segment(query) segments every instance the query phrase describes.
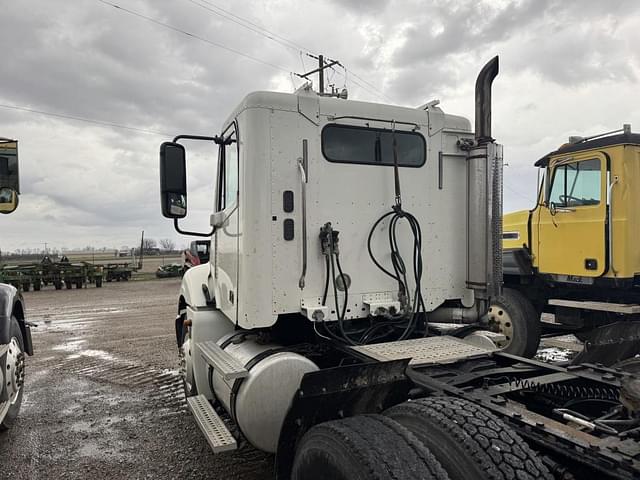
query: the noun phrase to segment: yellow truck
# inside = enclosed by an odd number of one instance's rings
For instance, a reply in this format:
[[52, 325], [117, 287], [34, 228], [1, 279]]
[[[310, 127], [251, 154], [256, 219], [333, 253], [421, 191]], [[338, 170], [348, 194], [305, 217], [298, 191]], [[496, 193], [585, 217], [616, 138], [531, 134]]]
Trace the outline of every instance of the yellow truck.
[[[625, 125], [622, 129], [591, 137], [570, 137], [569, 142], [534, 163], [543, 173], [536, 205], [530, 210], [514, 212], [503, 216], [503, 260], [504, 292], [491, 307], [488, 320], [495, 330], [506, 335], [506, 351], [531, 357], [538, 347], [541, 329], [572, 332], [586, 344], [577, 361], [611, 364], [640, 352], [640, 189], [640, 134], [632, 133], [630, 125]], [[553, 314], [543, 317], [552, 321], [541, 322], [541, 313]]]
[[[33, 348], [30, 329], [31, 324], [26, 321], [24, 300], [20, 291], [11, 285], [0, 283], [0, 435], [14, 425], [22, 402], [25, 376], [25, 355], [33, 355]], [[17, 141], [0, 137], [0, 212], [7, 214], [15, 211], [18, 205], [19, 187], [19, 179]]]
[[0, 137], [0, 213], [9, 214], [17, 209], [20, 190], [19, 185], [18, 158], [18, 141]]

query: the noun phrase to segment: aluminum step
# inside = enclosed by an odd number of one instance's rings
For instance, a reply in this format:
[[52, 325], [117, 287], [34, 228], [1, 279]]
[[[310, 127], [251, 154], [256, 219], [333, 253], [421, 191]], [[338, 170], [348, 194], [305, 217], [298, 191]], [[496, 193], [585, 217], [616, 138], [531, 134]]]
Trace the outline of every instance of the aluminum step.
[[214, 341], [205, 341], [197, 344], [202, 356], [211, 367], [227, 381], [247, 377], [249, 372], [245, 369], [243, 365], [217, 345]]
[[489, 354], [497, 350], [497, 347], [487, 348], [474, 345], [464, 340], [449, 336], [435, 336], [424, 338], [350, 347], [354, 350], [380, 361], [386, 361], [404, 359], [411, 359], [409, 364], [413, 366], [448, 363]]
[[197, 424], [207, 440], [213, 452], [219, 453], [238, 449], [236, 440], [227, 428], [223, 421], [215, 411], [204, 395], [201, 394], [196, 396], [187, 397], [187, 402], [189, 407], [192, 412]]
[[571, 308], [575, 308], [587, 310], [611, 312], [622, 314], [636, 314], [640, 313], [640, 305], [634, 304], [623, 304], [603, 302], [587, 301], [579, 301], [559, 299], [550, 299], [548, 303], [550, 305]]

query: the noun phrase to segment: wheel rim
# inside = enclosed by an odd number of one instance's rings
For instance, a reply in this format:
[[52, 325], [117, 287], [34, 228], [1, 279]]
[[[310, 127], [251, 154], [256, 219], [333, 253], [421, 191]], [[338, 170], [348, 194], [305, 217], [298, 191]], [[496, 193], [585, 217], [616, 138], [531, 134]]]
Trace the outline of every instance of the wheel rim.
[[16, 402], [24, 382], [24, 360], [25, 356], [21, 349], [17, 339], [13, 337], [10, 343], [6, 354], [5, 371], [5, 380], [7, 383], [7, 387], [9, 402], [12, 406]]
[[506, 339], [495, 342], [498, 347], [502, 349], [507, 348], [510, 344], [513, 338], [513, 322], [510, 315], [502, 306], [494, 304], [490, 306], [488, 313], [489, 328], [494, 332], [503, 334]]

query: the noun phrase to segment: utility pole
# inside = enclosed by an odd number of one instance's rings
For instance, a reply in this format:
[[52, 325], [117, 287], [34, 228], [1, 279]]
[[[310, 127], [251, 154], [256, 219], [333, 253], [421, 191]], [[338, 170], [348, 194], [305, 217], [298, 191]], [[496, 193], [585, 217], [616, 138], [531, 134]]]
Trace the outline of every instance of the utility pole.
[[138, 269], [141, 270], [143, 266], [144, 246], [144, 230], [142, 231], [140, 249], [139, 262]]
[[324, 95], [324, 70], [332, 67], [336, 65], [342, 66], [339, 61], [330, 59], [326, 60], [323, 55], [315, 56], [316, 55], [306, 54], [310, 57], [318, 60], [318, 68], [305, 73], [301, 74], [296, 73], [296, 76], [308, 80], [310, 75], [318, 72], [319, 80], [319, 91], [320, 95]]
[[318, 61], [319, 65], [319, 91], [321, 94], [324, 93], [324, 57], [323, 55], [319, 55]]

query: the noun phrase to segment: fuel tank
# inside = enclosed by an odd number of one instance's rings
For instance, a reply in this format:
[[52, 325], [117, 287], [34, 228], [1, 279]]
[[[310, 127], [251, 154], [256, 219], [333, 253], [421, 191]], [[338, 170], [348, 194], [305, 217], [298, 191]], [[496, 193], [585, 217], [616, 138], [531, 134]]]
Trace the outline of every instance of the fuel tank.
[[249, 372], [248, 377], [227, 381], [214, 371], [212, 381], [214, 392], [218, 400], [233, 418], [247, 440], [258, 449], [271, 453], [276, 453], [281, 427], [293, 397], [300, 384], [301, 379], [306, 373], [318, 370], [317, 365], [307, 358], [294, 352], [288, 351], [279, 345], [260, 343], [256, 337], [236, 337], [230, 342], [228, 334], [217, 343], [224, 347], [225, 352], [237, 359]]

